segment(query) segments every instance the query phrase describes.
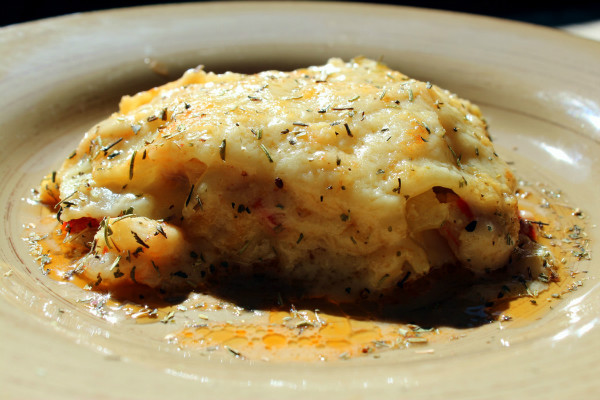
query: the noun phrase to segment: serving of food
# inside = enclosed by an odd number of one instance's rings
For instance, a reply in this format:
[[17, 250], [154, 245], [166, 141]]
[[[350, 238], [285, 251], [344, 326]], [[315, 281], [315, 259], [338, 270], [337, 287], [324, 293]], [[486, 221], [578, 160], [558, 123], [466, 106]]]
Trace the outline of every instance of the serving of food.
[[102, 289], [133, 282], [161, 288], [197, 287], [214, 275], [266, 273], [285, 277], [306, 287], [310, 295], [368, 297], [370, 293], [390, 291], [441, 266], [461, 264], [478, 273], [505, 265], [518, 240], [519, 226], [514, 176], [494, 151], [478, 108], [431, 84], [416, 81], [373, 61], [359, 58], [347, 63], [337, 59], [325, 65], [286, 73], [271, 71], [252, 76], [229, 73], [217, 75], [198, 70], [189, 71], [180, 80], [122, 100], [119, 112], [92, 128], [63, 166], [50, 174], [41, 185], [41, 200], [59, 211], [57, 217], [71, 237], [77, 234], [83, 244], [92, 243], [90, 252], [72, 268]]
[[[102, 395], [154, 399], [202, 392], [223, 397], [327, 396], [361, 394], [436, 398], [451, 393], [466, 399], [485, 393], [537, 397], [535, 384], [562, 383], [581, 395], [591, 388], [597, 334], [596, 233], [597, 161], [596, 76], [585, 68], [597, 61], [589, 43], [529, 27], [470, 17], [400, 8], [317, 4], [273, 4], [268, 12], [250, 3], [152, 7], [76, 16], [0, 32], [0, 38], [17, 51], [6, 51], [6, 77], [0, 84], [6, 99], [0, 119], [4, 141], [0, 166], [5, 239], [0, 248], [0, 318], [0, 351], [14, 362], [1, 364], [7, 390], [14, 397], [87, 398]], [[37, 46], [20, 46], [26, 36], [44, 38]], [[549, 366], [561, 364], [569, 371], [555, 375]], [[175, 15], [178, 26], [158, 28]], [[314, 30], [295, 30], [309, 21]], [[550, 62], [561, 49], [563, 62]], [[265, 29], [248, 29], [248, 21]]]
[[[550, 282], [560, 282], [559, 263], [548, 248], [537, 242], [541, 232], [560, 214], [555, 210], [541, 221], [534, 206], [518, 209], [519, 196], [527, 203], [536, 192], [518, 185], [508, 165], [498, 157], [478, 106], [428, 82], [416, 81], [373, 60], [358, 57], [348, 62], [332, 58], [327, 64], [285, 72], [270, 70], [255, 75], [206, 73], [202, 68], [190, 69], [179, 80], [121, 99], [120, 110], [91, 128], [58, 170], [50, 172], [35, 192], [59, 220], [52, 236], [28, 232], [34, 255], [42, 261], [42, 268], [57, 279], [82, 283], [84, 288], [146, 306], [148, 292], [167, 299], [194, 293], [222, 293], [243, 288], [251, 299], [270, 291], [274, 314], [258, 325], [270, 331], [262, 346], [251, 346], [253, 326], [201, 325], [191, 332], [204, 332], [196, 339], [188, 339], [167, 338], [207, 348], [229, 350], [236, 356], [274, 358], [271, 351], [303, 343], [303, 352], [291, 352], [285, 359], [335, 359], [367, 354], [373, 342], [387, 348], [397, 347], [399, 327], [361, 325], [361, 329], [337, 329], [332, 338], [322, 339], [340, 317], [312, 312], [298, 315], [297, 306], [308, 299], [320, 299], [326, 303], [362, 305], [384, 301], [378, 312], [389, 314], [390, 304], [427, 315], [436, 302], [477, 289], [471, 306], [488, 307], [489, 321], [498, 317], [492, 309], [496, 301], [528, 297], [532, 305]], [[588, 242], [576, 216], [571, 215], [571, 234], [584, 253]], [[175, 316], [140, 310], [129, 315], [152, 317], [158, 321]], [[399, 344], [428, 342], [424, 337], [404, 335]], [[215, 327], [224, 340], [211, 340]], [[51, 263], [57, 256], [67, 260]]]

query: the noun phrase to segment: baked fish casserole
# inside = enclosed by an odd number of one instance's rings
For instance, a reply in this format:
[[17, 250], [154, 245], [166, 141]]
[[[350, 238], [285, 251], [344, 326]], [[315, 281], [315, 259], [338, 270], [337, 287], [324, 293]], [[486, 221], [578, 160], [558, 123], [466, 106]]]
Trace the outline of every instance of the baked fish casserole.
[[478, 107], [430, 83], [417, 81], [372, 60], [359, 57], [347, 63], [333, 58], [326, 65], [288, 72], [268, 71], [253, 75], [208, 73], [199, 68], [186, 72], [179, 80], [122, 99], [119, 111], [90, 129], [59, 170], [47, 176], [41, 184], [41, 201], [56, 206], [58, 218], [71, 238], [90, 247], [72, 269], [101, 291], [122, 285], [140, 284], [163, 290], [199, 288], [237, 276], [267, 275], [301, 288], [306, 296], [328, 296], [332, 298], [364, 298], [397, 290], [437, 268], [461, 265], [478, 274], [505, 266], [520, 234], [514, 176], [495, 152]]

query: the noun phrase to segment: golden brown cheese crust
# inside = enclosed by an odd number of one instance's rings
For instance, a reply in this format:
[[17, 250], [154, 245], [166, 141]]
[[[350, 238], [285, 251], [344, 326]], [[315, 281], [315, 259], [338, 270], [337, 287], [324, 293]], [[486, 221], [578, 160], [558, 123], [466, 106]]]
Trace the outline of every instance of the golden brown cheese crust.
[[220, 266], [232, 266], [243, 271], [265, 269], [292, 281], [301, 281], [316, 295], [328, 292], [356, 294], [390, 290], [427, 273], [431, 268], [460, 263], [476, 271], [499, 268], [506, 262], [518, 236], [517, 206], [514, 177], [494, 151], [478, 107], [434, 85], [414, 80], [375, 61], [359, 58], [346, 63], [334, 58], [325, 65], [288, 72], [268, 71], [254, 75], [204, 73], [203, 69], [189, 70], [180, 80], [121, 100], [120, 111], [91, 129], [52, 180], [42, 184], [42, 199], [62, 199], [60, 218], [65, 221], [88, 217], [105, 220], [95, 238], [94, 247], [83, 263], [90, 277], [99, 274], [107, 285], [128, 279], [154, 286], [168, 286], [181, 279], [190, 285], [201, 285]]

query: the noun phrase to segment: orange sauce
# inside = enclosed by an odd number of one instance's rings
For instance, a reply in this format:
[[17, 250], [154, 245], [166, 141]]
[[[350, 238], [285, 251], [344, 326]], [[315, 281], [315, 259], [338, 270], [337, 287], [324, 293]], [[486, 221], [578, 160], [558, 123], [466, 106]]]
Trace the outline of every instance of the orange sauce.
[[372, 353], [379, 350], [421, 345], [428, 342], [425, 333], [430, 334], [416, 326], [408, 327], [401, 324], [383, 324], [372, 321], [361, 321], [349, 317], [326, 314], [318, 314], [312, 311], [289, 312], [271, 311], [265, 324], [249, 324], [215, 323], [184, 329], [167, 337], [185, 348], [216, 348], [223, 347], [236, 356], [253, 359], [306, 360], [349, 358]]
[[589, 260], [590, 256], [586, 251], [589, 245], [588, 240], [583, 228], [585, 224], [584, 216], [582, 212], [569, 206], [562, 201], [562, 195], [542, 186], [522, 185], [519, 191], [519, 209], [528, 219], [541, 222], [546, 225], [539, 225], [536, 241], [550, 251], [556, 264], [557, 277], [548, 281], [548, 289], [535, 296], [520, 296], [499, 302], [489, 309], [490, 313], [499, 319], [504, 319], [514, 325], [522, 325], [542, 317], [552, 303], [580, 287], [587, 278], [587, 271], [580, 268], [580, 261]]
[[[304, 361], [345, 359], [377, 353], [386, 350], [411, 348], [424, 352], [433, 352], [428, 344], [455, 339], [464, 332], [460, 327], [441, 324], [436, 327], [434, 323], [424, 328], [407, 322], [412, 314], [402, 318], [384, 318], [376, 312], [365, 311], [359, 304], [360, 313], [352, 311], [354, 306], [327, 303], [324, 312], [309, 306], [297, 309], [293, 304], [281, 304], [279, 308], [249, 311], [209, 294], [193, 294], [175, 304], [149, 288], [137, 286], [119, 288], [104, 297], [100, 306], [122, 319], [129, 319], [141, 323], [174, 323], [173, 331], [164, 338], [173, 344], [189, 350], [224, 352], [239, 358], [271, 360], [299, 360]], [[538, 228], [536, 241], [552, 253], [555, 265], [554, 274], [548, 281], [545, 290], [535, 293], [497, 290], [504, 287], [500, 281], [495, 290], [477, 309], [489, 320], [501, 320], [505, 324], [525, 324], [542, 317], [552, 304], [583, 284], [586, 272], [579, 270], [581, 260], [590, 258], [586, 252], [587, 238], [583, 229], [583, 219], [579, 212], [561, 203], [560, 196], [540, 186], [522, 186], [520, 190], [520, 208], [525, 219], [533, 220]], [[73, 271], [77, 259], [87, 252], [87, 248], [64, 242], [65, 235], [56, 224], [55, 215], [45, 207], [38, 224], [27, 227], [25, 235], [31, 243], [32, 256], [42, 263], [48, 277], [58, 281], [68, 281], [93, 295], [94, 283], [85, 280]], [[78, 303], [94, 312], [99, 308], [98, 301]], [[175, 322], [185, 315], [187, 323], [183, 326], [178, 326]], [[423, 307], [416, 312], [426, 313], [432, 310]], [[453, 312], [464, 312], [455, 308]]]

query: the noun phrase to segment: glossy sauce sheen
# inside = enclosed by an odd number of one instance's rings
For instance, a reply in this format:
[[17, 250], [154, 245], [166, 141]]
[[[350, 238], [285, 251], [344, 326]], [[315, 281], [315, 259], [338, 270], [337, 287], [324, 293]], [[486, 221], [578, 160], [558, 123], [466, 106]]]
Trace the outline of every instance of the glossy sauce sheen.
[[[73, 264], [86, 249], [62, 242], [65, 236], [56, 223], [55, 216], [39, 205], [35, 209], [45, 215], [36, 225], [27, 227], [27, 237], [32, 247], [32, 253], [42, 264], [49, 277], [59, 281], [67, 280], [91, 292], [79, 304], [98, 315], [111, 320], [133, 320], [139, 323], [157, 323], [172, 324], [174, 330], [163, 339], [187, 351], [217, 352], [237, 358], [276, 361], [291, 361], [342, 360], [363, 356], [377, 356], [382, 350], [409, 349], [427, 354], [435, 351], [431, 344], [446, 343], [465, 336], [469, 330], [459, 328], [455, 322], [466, 320], [465, 328], [471, 328], [498, 319], [506, 326], [525, 324], [543, 316], [554, 303], [583, 284], [587, 271], [578, 270], [578, 261], [589, 258], [583, 215], [562, 202], [562, 196], [540, 185], [522, 184], [518, 192], [522, 217], [540, 228], [529, 234], [552, 253], [554, 275], [541, 285], [528, 286], [535, 291], [524, 289], [524, 284], [511, 278], [512, 273], [474, 281], [462, 287], [461, 292], [441, 301], [430, 299], [445, 315], [434, 315], [433, 306], [418, 307], [410, 312], [384, 316], [385, 308], [371, 309], [360, 304], [340, 304], [324, 301], [319, 306], [300, 300], [293, 304], [283, 300], [280, 292], [271, 294], [280, 303], [269, 309], [244, 308], [209, 293], [192, 293], [178, 303], [165, 303], [165, 295], [140, 285], [123, 287], [118, 291], [106, 294], [92, 292], [95, 283], [70, 272]], [[410, 323], [417, 314], [428, 323], [426, 327]], [[512, 267], [514, 271], [526, 271], [525, 264]], [[485, 300], [472, 294], [482, 292], [487, 294]], [[479, 317], [472, 317], [474, 308], [480, 311]], [[526, 254], [524, 260], [531, 260], [532, 254]], [[393, 299], [388, 299], [390, 307], [394, 309]]]

